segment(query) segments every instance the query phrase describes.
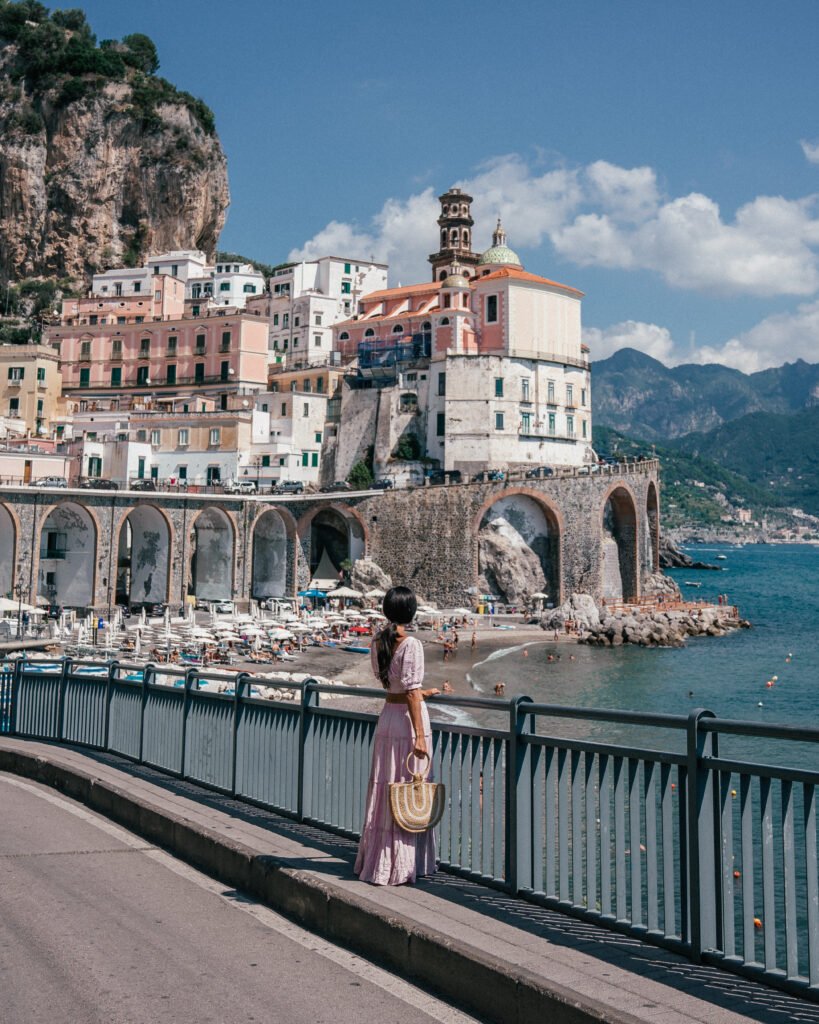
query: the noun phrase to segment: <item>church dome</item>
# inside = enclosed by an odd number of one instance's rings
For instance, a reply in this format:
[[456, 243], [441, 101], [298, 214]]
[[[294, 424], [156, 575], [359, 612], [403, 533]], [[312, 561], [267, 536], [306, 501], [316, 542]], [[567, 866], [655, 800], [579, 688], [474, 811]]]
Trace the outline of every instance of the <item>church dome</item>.
[[479, 265], [513, 266], [522, 267], [521, 261], [517, 254], [506, 245], [506, 234], [502, 227], [500, 217], [493, 235], [493, 245], [479, 257]]
[[454, 273], [446, 277], [442, 283], [441, 281], [441, 288], [450, 289], [470, 289], [470, 284], [467, 278], [461, 274]]

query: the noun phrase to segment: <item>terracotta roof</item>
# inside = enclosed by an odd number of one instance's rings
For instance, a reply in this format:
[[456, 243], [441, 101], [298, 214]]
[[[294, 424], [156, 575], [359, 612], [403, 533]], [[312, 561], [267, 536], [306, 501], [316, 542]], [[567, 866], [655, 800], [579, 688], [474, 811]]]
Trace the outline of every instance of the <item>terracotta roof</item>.
[[387, 301], [391, 298], [396, 298], [409, 295], [440, 290], [441, 286], [439, 282], [426, 282], [426, 283], [382, 290], [365, 294], [361, 298], [361, 302], [380, 301]]
[[584, 293], [572, 287], [539, 276], [516, 268], [506, 267], [475, 279], [475, 283], [497, 280], [506, 278], [543, 284], [573, 293], [582, 297]]

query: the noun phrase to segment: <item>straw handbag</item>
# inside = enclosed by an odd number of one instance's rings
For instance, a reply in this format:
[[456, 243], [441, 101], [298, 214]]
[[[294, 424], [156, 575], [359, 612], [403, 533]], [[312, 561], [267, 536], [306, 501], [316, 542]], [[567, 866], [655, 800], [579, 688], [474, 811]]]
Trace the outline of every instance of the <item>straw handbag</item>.
[[427, 763], [425, 772], [413, 772], [410, 766], [410, 759], [414, 756], [411, 751], [406, 760], [407, 770], [412, 777], [412, 781], [405, 783], [389, 783], [390, 806], [393, 818], [400, 828], [411, 833], [420, 833], [434, 827], [441, 819], [444, 813], [446, 797], [444, 784], [427, 782], [426, 777], [430, 767], [429, 756], [425, 754]]

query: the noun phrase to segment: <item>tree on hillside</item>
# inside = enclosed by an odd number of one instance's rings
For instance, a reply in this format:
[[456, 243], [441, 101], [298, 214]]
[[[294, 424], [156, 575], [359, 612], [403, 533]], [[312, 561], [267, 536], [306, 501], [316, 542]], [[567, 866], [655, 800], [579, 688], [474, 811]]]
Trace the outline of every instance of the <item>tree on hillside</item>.
[[160, 66], [157, 49], [154, 43], [147, 35], [140, 33], [135, 33], [123, 37], [122, 42], [127, 49], [127, 53], [123, 53], [123, 59], [130, 65], [147, 74], [155, 74]]

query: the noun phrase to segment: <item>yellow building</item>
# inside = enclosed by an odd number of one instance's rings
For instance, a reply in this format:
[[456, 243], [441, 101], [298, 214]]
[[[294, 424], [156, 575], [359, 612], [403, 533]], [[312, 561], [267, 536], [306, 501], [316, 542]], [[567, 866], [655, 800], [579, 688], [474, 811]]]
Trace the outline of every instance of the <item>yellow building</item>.
[[0, 416], [22, 421], [25, 432], [33, 436], [49, 436], [53, 430], [54, 420], [63, 415], [62, 382], [58, 354], [49, 346], [37, 344], [13, 345], [0, 345]]

